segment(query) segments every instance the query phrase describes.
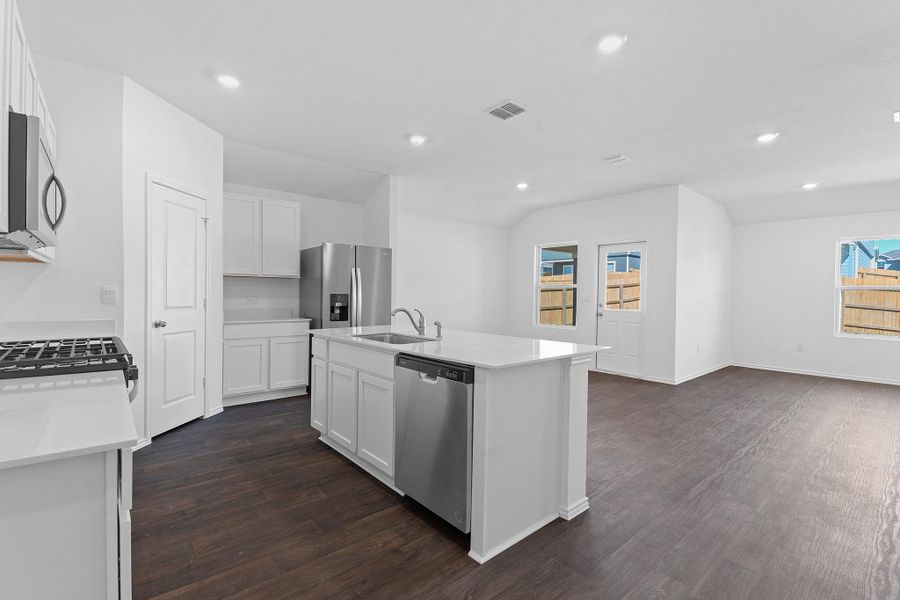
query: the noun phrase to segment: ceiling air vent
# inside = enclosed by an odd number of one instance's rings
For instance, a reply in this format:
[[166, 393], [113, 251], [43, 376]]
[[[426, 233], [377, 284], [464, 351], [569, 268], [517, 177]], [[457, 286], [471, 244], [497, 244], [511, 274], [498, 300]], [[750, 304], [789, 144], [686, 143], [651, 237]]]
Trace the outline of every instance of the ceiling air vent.
[[525, 112], [525, 108], [510, 101], [506, 101], [498, 105], [487, 109], [487, 112], [492, 115], [503, 120], [506, 120], [519, 114]]
[[604, 157], [603, 160], [609, 164], [615, 164], [626, 163], [631, 162], [632, 158], [624, 154], [617, 154]]

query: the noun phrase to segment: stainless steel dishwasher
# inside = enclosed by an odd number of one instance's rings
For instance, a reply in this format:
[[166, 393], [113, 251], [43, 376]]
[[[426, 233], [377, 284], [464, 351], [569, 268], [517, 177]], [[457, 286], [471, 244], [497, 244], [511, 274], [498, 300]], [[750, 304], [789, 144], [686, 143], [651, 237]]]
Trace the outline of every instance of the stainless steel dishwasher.
[[471, 516], [472, 427], [474, 367], [443, 362], [400, 353], [397, 357], [395, 369], [396, 403], [395, 486], [414, 499], [465, 533], [470, 532]]

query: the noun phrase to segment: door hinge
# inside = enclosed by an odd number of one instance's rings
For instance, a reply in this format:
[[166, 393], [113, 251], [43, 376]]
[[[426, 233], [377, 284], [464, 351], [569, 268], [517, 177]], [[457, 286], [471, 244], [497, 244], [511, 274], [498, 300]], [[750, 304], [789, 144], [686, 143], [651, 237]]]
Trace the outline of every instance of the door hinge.
[[203, 389], [206, 389], [206, 377], [203, 377], [202, 380], [202, 385]]
[[209, 218], [207, 217], [201, 217], [204, 223], [204, 228], [207, 229], [208, 229]]
[[207, 298], [204, 298], [202, 302], [203, 309], [206, 310], [207, 308]]

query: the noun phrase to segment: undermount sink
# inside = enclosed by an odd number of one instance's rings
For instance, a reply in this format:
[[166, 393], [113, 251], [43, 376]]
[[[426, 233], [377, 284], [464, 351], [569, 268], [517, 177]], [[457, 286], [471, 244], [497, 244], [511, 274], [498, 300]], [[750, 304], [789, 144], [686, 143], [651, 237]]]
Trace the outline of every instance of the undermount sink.
[[370, 340], [390, 344], [410, 344], [431, 341], [435, 341], [435, 338], [430, 338], [421, 336], [417, 336], [394, 333], [375, 333], [371, 334], [352, 336], [359, 339]]

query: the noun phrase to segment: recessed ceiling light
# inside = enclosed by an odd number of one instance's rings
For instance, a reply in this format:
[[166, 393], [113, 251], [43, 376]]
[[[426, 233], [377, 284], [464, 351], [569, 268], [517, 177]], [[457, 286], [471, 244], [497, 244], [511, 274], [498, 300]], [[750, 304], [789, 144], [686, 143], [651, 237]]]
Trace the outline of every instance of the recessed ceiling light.
[[235, 76], [227, 74], [221, 74], [216, 77], [219, 84], [228, 89], [235, 89], [240, 87], [241, 83]]
[[524, 190], [528, 189], [529, 185], [527, 182], [518, 182], [515, 187], [519, 190]]
[[617, 34], [609, 34], [600, 39], [596, 49], [603, 54], [612, 54], [618, 52], [624, 45], [627, 39], [627, 35]]
[[769, 143], [773, 141], [780, 136], [780, 132], [771, 132], [762, 134], [757, 137], [757, 141], [761, 143]]
[[408, 136], [408, 139], [411, 145], [416, 146], [421, 146], [425, 144], [428, 139], [427, 136], [419, 134], [413, 134]]
[[801, 187], [802, 189], [808, 191], [813, 190], [817, 188], [819, 184], [816, 182], [810, 182], [803, 184]]

